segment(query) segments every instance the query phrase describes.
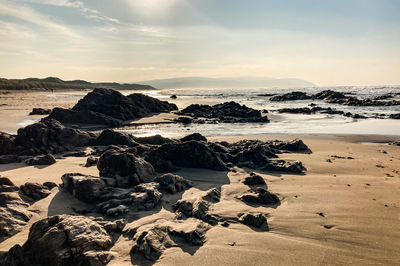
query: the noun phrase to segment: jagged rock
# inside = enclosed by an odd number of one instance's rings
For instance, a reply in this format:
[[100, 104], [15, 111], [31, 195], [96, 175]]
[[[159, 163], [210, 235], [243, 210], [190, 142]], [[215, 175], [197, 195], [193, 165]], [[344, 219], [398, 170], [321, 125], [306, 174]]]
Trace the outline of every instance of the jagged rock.
[[70, 123], [79, 124], [87, 124], [106, 125], [110, 127], [118, 127], [123, 125], [123, 121], [104, 114], [88, 110], [80, 110], [78, 111], [69, 109], [59, 108], [54, 108], [50, 114], [49, 117], [58, 121], [64, 124], [72, 124]]
[[155, 168], [157, 172], [164, 173], [176, 172], [177, 171], [181, 169], [178, 167], [173, 166], [171, 162], [167, 160], [162, 159], [158, 159], [155, 164], [154, 167]]
[[[190, 221], [188, 225], [181, 223], [175, 223], [173, 224], [169, 222], [158, 223], [151, 227], [145, 226], [133, 229], [137, 232], [134, 237], [135, 245], [131, 248], [131, 253], [141, 253], [147, 260], [156, 261], [161, 256], [165, 249], [179, 245], [180, 242], [184, 242], [194, 246], [201, 246], [205, 241], [205, 234], [209, 227], [209, 226], [201, 222]], [[177, 239], [179, 242], [175, 242]]]
[[221, 104], [217, 104], [213, 106], [205, 105], [193, 104], [180, 111], [178, 114], [183, 115], [194, 117], [202, 117], [212, 119], [216, 119], [221, 122], [270, 122], [266, 116], [262, 116], [261, 111], [250, 108], [244, 105], [241, 105], [235, 102], [231, 101], [232, 102], [226, 102]]
[[239, 217], [239, 222], [240, 222], [247, 225], [259, 228], [264, 225], [266, 224], [267, 220], [263, 214], [259, 213], [255, 214], [249, 213], [245, 213]]
[[276, 204], [281, 203], [279, 199], [276, 195], [271, 193], [264, 188], [260, 187], [259, 187], [254, 190], [251, 190], [247, 193], [243, 194], [240, 198], [242, 200], [246, 202], [264, 204]]
[[265, 185], [266, 183], [264, 179], [259, 175], [256, 174], [252, 172], [251, 174], [250, 172], [250, 176], [245, 177], [245, 179], [243, 183], [247, 185]]
[[192, 183], [189, 181], [180, 176], [168, 173], [154, 179], [154, 182], [156, 182], [160, 184], [161, 189], [166, 191], [171, 194], [174, 194], [178, 192], [183, 191], [191, 187], [192, 187]]
[[85, 166], [86, 167], [90, 167], [96, 165], [97, 165], [98, 160], [99, 159], [93, 156], [89, 156], [87, 159]]
[[181, 116], [179, 117], [174, 119], [173, 121], [176, 123], [189, 124], [193, 123], [195, 121], [192, 118], [183, 116]]
[[175, 142], [174, 140], [167, 138], [165, 138], [160, 135], [155, 135], [153, 136], [136, 138], [136, 141], [141, 144], [161, 145], [165, 144], [166, 143], [170, 143]]
[[294, 91], [294, 92], [287, 93], [282, 95], [277, 95], [270, 98], [270, 101], [287, 101], [302, 100], [311, 99], [311, 96], [308, 96], [306, 93], [298, 91]]
[[270, 142], [266, 142], [273, 148], [279, 150], [294, 152], [300, 152], [311, 153], [311, 151], [307, 145], [300, 139], [294, 139], [296, 140], [288, 141], [281, 141], [277, 140]]
[[49, 190], [53, 189], [53, 188], [58, 186], [57, 184], [53, 182], [47, 181], [48, 182], [44, 182], [43, 185], [44, 186], [48, 188]]
[[134, 154], [126, 152], [122, 152], [115, 150], [108, 150], [99, 158], [97, 166], [100, 172], [100, 176], [114, 178], [116, 181], [116, 186], [121, 187], [126, 187], [132, 185], [136, 185], [144, 182], [148, 182], [152, 178], [155, 173], [152, 165], [141, 158], [135, 156]]
[[313, 99], [322, 99], [326, 101], [324, 102], [330, 103], [334, 103], [347, 105], [352, 106], [389, 106], [400, 105], [400, 101], [393, 100], [389, 101], [382, 101], [374, 99], [359, 99], [355, 97], [346, 95], [343, 93], [330, 90], [326, 90], [312, 96]]
[[31, 112], [30, 111], [29, 115], [46, 115], [50, 114], [51, 110], [51, 109], [35, 108], [33, 108]]
[[15, 163], [21, 162], [21, 158], [19, 156], [11, 154], [6, 154], [8, 155], [0, 155], [0, 164], [4, 164]]
[[103, 193], [106, 187], [105, 183], [101, 178], [93, 176], [85, 175], [77, 173], [70, 173], [64, 174], [61, 178], [63, 183], [63, 187], [69, 192], [76, 198], [84, 202], [90, 203], [98, 200]]
[[15, 144], [21, 146], [22, 149], [21, 154], [40, 154], [52, 152], [55, 153], [66, 151], [70, 147], [78, 147], [90, 145], [95, 138], [95, 134], [65, 127], [59, 122], [50, 118], [45, 118], [36, 123], [19, 129], [15, 142]]
[[56, 161], [55, 157], [51, 154], [47, 154], [45, 155], [37, 156], [27, 160], [24, 162], [28, 165], [50, 165], [56, 163]]
[[35, 201], [41, 200], [41, 199], [45, 198], [51, 194], [51, 193], [47, 186], [42, 185], [38, 183], [37, 183], [28, 182], [23, 185], [20, 186], [20, 190], [22, 193]]
[[194, 133], [189, 135], [188, 135], [180, 139], [182, 142], [191, 141], [189, 140], [202, 141], [207, 142], [207, 138], [202, 135], [199, 133]]
[[0, 155], [13, 153], [14, 149], [15, 151], [15, 146], [14, 142], [15, 140], [15, 136], [13, 136], [7, 133], [1, 132], [0, 133]]
[[189, 142], [177, 143], [168, 143], [150, 151], [145, 157], [152, 165], [157, 166], [158, 160], [166, 160], [171, 162], [173, 166], [178, 167], [203, 168], [214, 170], [226, 170], [227, 168], [215, 152], [210, 149], [204, 142], [198, 141], [187, 141]]
[[11, 180], [5, 177], [0, 177], [0, 192], [14, 192], [19, 190], [19, 188], [12, 183]]
[[262, 168], [262, 170], [267, 171], [278, 171], [285, 172], [302, 173], [306, 171], [307, 170], [300, 161], [292, 161], [276, 160], [272, 160]]
[[394, 119], [400, 119], [400, 113], [396, 113], [398, 114], [390, 114], [389, 118]]
[[219, 202], [220, 198], [220, 191], [215, 188], [209, 190], [204, 193], [200, 197], [196, 198], [183, 199], [176, 202], [173, 207], [176, 212], [178, 217], [182, 216], [182, 214], [188, 217], [194, 217], [198, 219], [202, 220], [212, 225], [218, 224], [218, 218], [208, 213], [210, 206], [214, 203]]
[[82, 216], [59, 215], [46, 218], [35, 223], [31, 226], [28, 239], [22, 247], [18, 246], [14, 246], [1, 260], [2, 265], [54, 265], [58, 266], [65, 265], [105, 265], [113, 258], [112, 253], [107, 250], [112, 246], [113, 241], [110, 235], [103, 226], [91, 218]]
[[[30, 219], [32, 215], [31, 213], [27, 211], [29, 204], [25, 203], [18, 194], [17, 192], [1, 192], [0, 195], [0, 242], [1, 242], [10, 237], [21, 231]], [[9, 187], [15, 187], [12, 183], [6, 182], [4, 178], [2, 187], [8, 186]], [[0, 265], [8, 265], [6, 264], [1, 264], [0, 260]], [[12, 190], [16, 191], [15, 189]]]
[[105, 130], [104, 129], [100, 135], [99, 135], [95, 141], [96, 146], [97, 145], [125, 145], [130, 147], [134, 147], [138, 145], [135, 138], [131, 135], [124, 133], [115, 131], [108, 129]]

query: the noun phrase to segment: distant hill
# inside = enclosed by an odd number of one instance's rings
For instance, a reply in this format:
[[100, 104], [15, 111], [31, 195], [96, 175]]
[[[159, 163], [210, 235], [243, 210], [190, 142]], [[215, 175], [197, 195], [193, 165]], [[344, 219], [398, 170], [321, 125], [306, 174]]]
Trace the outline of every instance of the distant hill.
[[298, 88], [305, 87], [312, 87], [316, 85], [305, 80], [292, 78], [282, 78], [284, 79], [250, 77], [248, 78], [241, 77], [237, 78], [215, 78], [193, 77], [185, 77], [181, 78], [175, 78], [152, 80], [142, 81], [138, 83], [147, 84], [156, 87], [160, 89], [181, 88], [251, 88], [260, 88], [270, 87], [287, 88], [294, 87]]
[[155, 88], [149, 85], [117, 83], [113, 82], [93, 83], [82, 80], [78, 80], [66, 81], [60, 79], [56, 77], [49, 77], [42, 79], [37, 78], [17, 79], [8, 79], [0, 78], [0, 90], [52, 90], [82, 90], [98, 88], [110, 88], [118, 90], [154, 90]]

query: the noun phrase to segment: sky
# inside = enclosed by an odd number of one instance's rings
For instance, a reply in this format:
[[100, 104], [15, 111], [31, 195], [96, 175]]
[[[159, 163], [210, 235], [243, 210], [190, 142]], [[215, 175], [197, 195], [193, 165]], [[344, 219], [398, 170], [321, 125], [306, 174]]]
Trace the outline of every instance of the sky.
[[81, 79], [92, 81], [105, 81], [128, 82], [177, 77], [250, 77], [301, 78], [321, 86], [358, 85], [400, 85], [400, 0], [79, 0], [0, 0], [0, 77], [19, 78], [56, 76], [66, 80]]

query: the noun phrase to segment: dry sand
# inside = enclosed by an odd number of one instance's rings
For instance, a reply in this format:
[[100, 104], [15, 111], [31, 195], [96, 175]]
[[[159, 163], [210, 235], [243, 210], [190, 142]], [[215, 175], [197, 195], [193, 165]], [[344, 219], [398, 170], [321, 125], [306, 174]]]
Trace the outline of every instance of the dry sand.
[[[227, 217], [237, 217], [237, 213], [249, 211], [268, 214], [269, 232], [260, 231], [235, 222], [227, 228], [217, 225], [206, 233], [206, 243], [198, 249], [175, 247], [167, 249], [155, 265], [349, 265], [400, 265], [400, 259], [400, 165], [400, 147], [377, 144], [360, 144], [355, 141], [376, 140], [372, 137], [302, 137], [303, 141], [312, 149], [313, 154], [283, 154], [281, 158], [301, 160], [309, 171], [304, 175], [262, 173], [271, 192], [278, 194], [282, 201], [280, 206], [273, 208], [248, 205], [237, 199], [237, 196], [248, 190], [248, 186], [241, 183], [246, 174], [245, 170], [237, 168], [237, 172], [219, 172], [200, 169], [183, 169], [178, 174], [193, 181], [195, 186], [181, 194], [167, 196], [164, 200], [171, 201], [194, 196], [212, 187], [220, 187], [222, 191], [221, 201], [214, 205], [212, 212]], [[66, 159], [58, 159], [56, 164], [42, 168], [17, 164], [0, 165], [0, 175], [8, 177], [18, 185], [28, 181], [38, 182], [53, 181], [59, 183], [61, 175], [68, 172], [77, 172], [95, 175], [99, 174], [96, 167], [84, 168], [85, 158], [70, 157]], [[29, 224], [45, 216], [65, 213], [73, 213], [71, 207], [79, 208], [85, 206], [70, 195], [55, 188], [51, 196], [35, 203], [29, 208], [36, 213]], [[132, 259], [129, 252], [133, 242], [122, 235], [112, 249], [117, 257], [109, 265], [145, 264], [143, 261]], [[127, 226], [152, 223], [156, 221], [170, 221], [173, 217], [171, 211], [163, 207], [155, 211], [138, 213], [138, 220], [131, 221]], [[23, 231], [0, 244], [0, 250], [7, 250], [15, 244], [22, 244], [26, 240], [29, 228], [28, 224]], [[244, 137], [230, 137], [223, 140], [233, 141]], [[355, 159], [333, 159], [334, 155]], [[261, 137], [261, 139], [271, 139], [271, 137]]]

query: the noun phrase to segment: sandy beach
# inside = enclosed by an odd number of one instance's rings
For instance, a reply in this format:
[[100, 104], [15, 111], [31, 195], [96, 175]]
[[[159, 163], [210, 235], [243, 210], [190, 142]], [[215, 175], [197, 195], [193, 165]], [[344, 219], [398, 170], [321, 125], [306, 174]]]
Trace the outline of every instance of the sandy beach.
[[[233, 143], [243, 139], [255, 139], [266, 141], [278, 139], [284, 141], [300, 138], [311, 150], [312, 154], [286, 153], [278, 155], [281, 160], [301, 161], [307, 170], [304, 174], [260, 171], [237, 167], [230, 171], [216, 171], [203, 169], [185, 168], [175, 173], [193, 182], [193, 188], [171, 195], [164, 195], [161, 206], [150, 211], [137, 211], [130, 215], [125, 228], [139, 228], [161, 224], [189, 227], [196, 225], [197, 220], [192, 218], [183, 221], [176, 220], [171, 204], [177, 201], [199, 197], [208, 189], [217, 188], [221, 191], [221, 199], [210, 208], [209, 213], [231, 221], [228, 227], [219, 224], [210, 228], [205, 235], [205, 242], [200, 248], [183, 243], [165, 249], [159, 259], [153, 262], [131, 255], [132, 239], [123, 234], [119, 236], [110, 250], [114, 257], [107, 265], [226, 265], [398, 265], [400, 261], [399, 253], [400, 247], [400, 195], [400, 149], [396, 146], [387, 145], [387, 141], [397, 141], [400, 137], [380, 135], [290, 135], [280, 136], [268, 135], [209, 137], [208, 141]], [[42, 183], [49, 181], [61, 184], [61, 176], [67, 173], [79, 173], [99, 177], [97, 166], [85, 167], [87, 157], [58, 156], [56, 163], [48, 166], [28, 166], [23, 162], [0, 165], [0, 176], [9, 178], [17, 187], [29, 182]], [[91, 208], [61, 188], [57, 187], [52, 189], [49, 196], [32, 204], [27, 210], [33, 215], [23, 230], [0, 243], [0, 251], [7, 251], [16, 244], [22, 245], [28, 238], [30, 225], [49, 216], [66, 214], [77, 215], [75, 210]], [[0, 131], [15, 131], [21, 121], [30, 117], [26, 115], [33, 106], [51, 108], [57, 106], [71, 107], [80, 98], [63, 101], [58, 98], [44, 97], [44, 93], [30, 93], [32, 100], [25, 99], [24, 94], [4, 94], [7, 100], [0, 110], [0, 115], [2, 122]], [[266, 206], [244, 202], [238, 198], [250, 188], [242, 182], [252, 170], [266, 181], [266, 188], [279, 197], [280, 203], [273, 206]], [[267, 217], [267, 231], [237, 223], [237, 216], [245, 212], [261, 213]], [[168, 121], [177, 115], [162, 114], [141, 119], [134, 123], [150, 123]], [[93, 151], [91, 147], [82, 149], [89, 153]], [[88, 216], [99, 216], [91, 211]], [[24, 99], [23, 104], [16, 104]], [[38, 119], [44, 116], [34, 116]]]

